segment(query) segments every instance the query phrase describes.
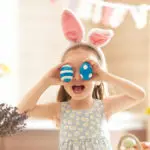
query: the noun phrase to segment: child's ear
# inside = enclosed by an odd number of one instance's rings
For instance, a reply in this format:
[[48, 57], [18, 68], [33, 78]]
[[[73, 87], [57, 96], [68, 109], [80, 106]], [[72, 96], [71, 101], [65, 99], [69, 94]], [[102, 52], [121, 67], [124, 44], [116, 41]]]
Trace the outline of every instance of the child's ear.
[[98, 28], [94, 28], [90, 30], [88, 34], [88, 39], [89, 43], [90, 43], [95, 46], [100, 47], [102, 47], [106, 45], [112, 38], [114, 34], [113, 30], [103, 29]]
[[84, 36], [84, 28], [80, 20], [78, 19], [77, 18], [74, 13], [69, 10], [65, 9], [62, 14], [62, 26], [63, 32], [67, 40], [74, 42], [81, 42]]

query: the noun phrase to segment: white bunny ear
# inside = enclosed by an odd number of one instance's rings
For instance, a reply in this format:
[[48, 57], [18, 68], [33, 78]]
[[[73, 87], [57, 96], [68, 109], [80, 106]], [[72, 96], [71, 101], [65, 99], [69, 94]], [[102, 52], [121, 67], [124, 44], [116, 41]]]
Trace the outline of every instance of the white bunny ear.
[[84, 36], [84, 28], [80, 20], [78, 19], [77, 18], [73, 12], [68, 9], [65, 9], [62, 14], [62, 26], [63, 32], [67, 40], [74, 42], [81, 42]]
[[114, 34], [113, 30], [107, 29], [94, 28], [90, 30], [88, 34], [88, 39], [91, 44], [98, 47], [102, 47], [106, 45], [112, 38]]

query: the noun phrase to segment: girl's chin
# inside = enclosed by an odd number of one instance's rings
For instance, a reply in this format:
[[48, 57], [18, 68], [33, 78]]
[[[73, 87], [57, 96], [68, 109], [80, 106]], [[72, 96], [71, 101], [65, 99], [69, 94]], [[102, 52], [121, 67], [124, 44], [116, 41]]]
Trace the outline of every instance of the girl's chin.
[[88, 96], [84, 94], [72, 94], [71, 98], [74, 100], [82, 100], [88, 98]]

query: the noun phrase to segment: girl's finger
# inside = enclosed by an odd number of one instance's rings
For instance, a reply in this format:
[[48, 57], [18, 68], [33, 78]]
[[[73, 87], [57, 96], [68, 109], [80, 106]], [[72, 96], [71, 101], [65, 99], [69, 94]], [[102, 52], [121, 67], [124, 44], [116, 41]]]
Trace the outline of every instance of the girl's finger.
[[100, 70], [100, 65], [96, 62], [92, 60], [90, 60], [89, 63], [91, 64], [93, 71], [93, 73], [98, 73]]
[[99, 66], [99, 64], [95, 61], [89, 58], [86, 59], [82, 62], [87, 62], [91, 64], [92, 67], [95, 67], [95, 65]]
[[94, 81], [98, 81], [98, 79], [99, 79], [97, 74], [93, 74], [91, 79]]
[[83, 60], [83, 62], [89, 62], [91, 65], [92, 61], [90, 58], [85, 58], [87, 59]]

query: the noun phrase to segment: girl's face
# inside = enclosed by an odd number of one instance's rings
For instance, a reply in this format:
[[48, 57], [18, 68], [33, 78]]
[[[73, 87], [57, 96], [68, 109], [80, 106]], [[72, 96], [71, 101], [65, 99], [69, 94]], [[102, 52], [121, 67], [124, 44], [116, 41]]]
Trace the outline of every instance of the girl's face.
[[95, 82], [91, 79], [87, 81], [82, 80], [80, 76], [79, 69], [82, 63], [87, 59], [91, 59], [97, 62], [98, 64], [98, 60], [94, 52], [82, 49], [83, 48], [77, 48], [79, 49], [72, 50], [68, 52], [65, 56], [65, 57], [64, 61], [68, 63], [73, 67], [74, 75], [73, 79], [69, 82], [64, 85], [64, 87], [66, 91], [71, 97], [74, 100], [82, 100], [92, 98], [93, 89], [94, 89]]

